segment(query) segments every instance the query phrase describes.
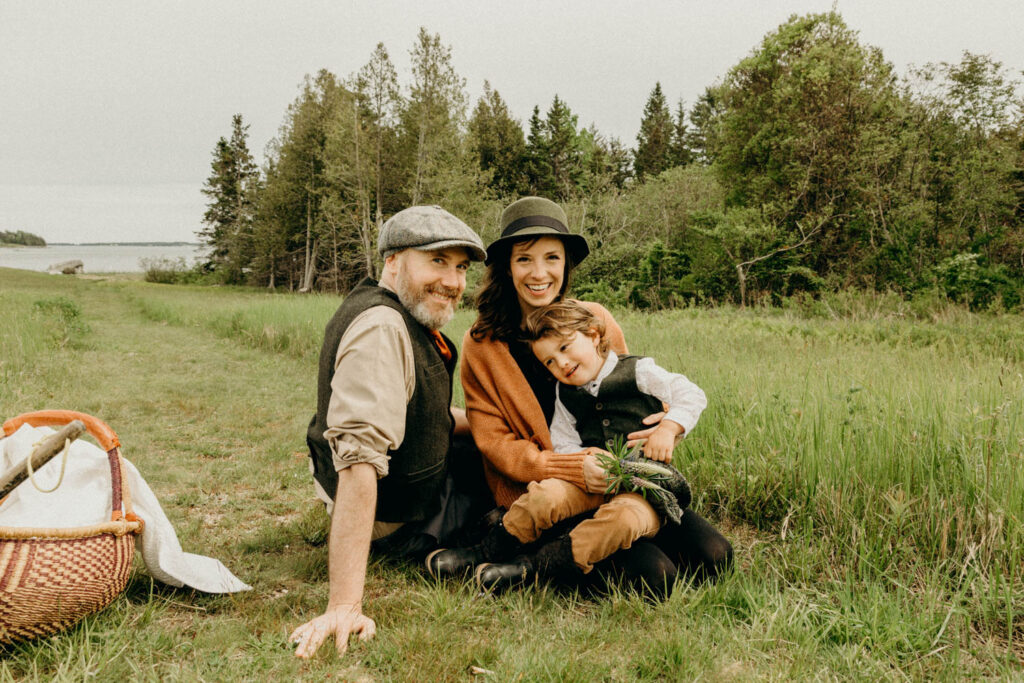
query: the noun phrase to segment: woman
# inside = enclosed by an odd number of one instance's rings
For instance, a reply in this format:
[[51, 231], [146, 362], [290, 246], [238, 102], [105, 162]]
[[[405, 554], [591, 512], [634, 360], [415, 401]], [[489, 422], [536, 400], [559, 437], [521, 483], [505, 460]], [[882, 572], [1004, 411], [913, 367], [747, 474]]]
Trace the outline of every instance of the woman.
[[[590, 249], [582, 236], [568, 233], [566, 213], [553, 201], [537, 197], [525, 197], [507, 206], [501, 217], [502, 235], [487, 248], [486, 271], [477, 299], [479, 317], [463, 339], [461, 376], [466, 402], [466, 411], [475, 442], [484, 457], [485, 477], [498, 505], [508, 509], [532, 481], [554, 478], [566, 480], [592, 492], [605, 491], [605, 473], [590, 450], [572, 454], [553, 453], [549, 427], [554, 409], [555, 383], [551, 373], [536, 360], [528, 344], [517, 340], [525, 317], [535, 309], [561, 299], [568, 289], [571, 269], [588, 255]], [[732, 548], [726, 539], [704, 519], [688, 508], [680, 525], [669, 525], [651, 541], [640, 541], [594, 568], [600, 576], [619, 570], [634, 582], [644, 582], [654, 591], [669, 590], [678, 570], [707, 577], [717, 576], [732, 560]], [[605, 322], [610, 347], [622, 355], [628, 351], [621, 329], [606, 309], [597, 303], [581, 302]], [[631, 440], [643, 439], [654, 427], [628, 435]], [[662, 418], [660, 412], [644, 421], [654, 426]]]

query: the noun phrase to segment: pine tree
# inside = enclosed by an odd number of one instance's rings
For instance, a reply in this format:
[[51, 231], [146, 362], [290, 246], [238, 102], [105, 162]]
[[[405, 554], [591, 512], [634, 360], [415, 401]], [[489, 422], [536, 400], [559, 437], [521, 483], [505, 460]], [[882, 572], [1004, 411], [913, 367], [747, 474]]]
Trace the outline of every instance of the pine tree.
[[576, 117], [565, 102], [556, 94], [547, 113], [543, 128], [548, 161], [550, 166], [556, 196], [563, 200], [571, 197], [576, 193], [584, 172]]
[[544, 125], [539, 113], [539, 107], [535, 105], [529, 123], [529, 131], [526, 144], [526, 173], [529, 192], [534, 195], [546, 197], [554, 197], [557, 193], [557, 184], [553, 173], [549, 155], [548, 142], [545, 134]]
[[385, 206], [385, 189], [397, 185], [392, 178], [397, 168], [397, 161], [394, 157], [397, 144], [396, 123], [403, 104], [399, 89], [396, 70], [383, 43], [378, 43], [370, 60], [359, 72], [355, 80], [355, 88], [360, 100], [361, 118], [365, 121], [373, 139], [374, 171], [373, 175], [374, 201], [374, 215], [378, 230], [383, 223], [383, 214], [398, 211], [397, 202], [391, 202], [392, 206]]
[[462, 194], [471, 161], [463, 152], [461, 134], [465, 121], [467, 98], [464, 90], [466, 82], [454, 71], [451, 48], [442, 44], [439, 34], [430, 34], [422, 26], [411, 53], [413, 78], [407, 103], [402, 115], [404, 141], [402, 146], [411, 157], [406, 192], [410, 204], [433, 202], [443, 203], [453, 193]]
[[[320, 70], [315, 77], [306, 76], [299, 96], [289, 107], [278, 138], [271, 151], [272, 174], [268, 172], [264, 192], [270, 199], [260, 204], [263, 218], [274, 226], [275, 244], [284, 244], [285, 253], [274, 259], [274, 266], [287, 280], [289, 289], [311, 290], [315, 284], [318, 262], [324, 258], [325, 244], [329, 243], [331, 229], [321, 212], [323, 199], [332, 192], [325, 177], [326, 154], [325, 150], [329, 129], [338, 116], [337, 111], [344, 98], [350, 96], [328, 70]], [[271, 225], [263, 224], [260, 234], [266, 237]], [[276, 273], [263, 275], [276, 280]]]
[[485, 81], [483, 95], [478, 102], [469, 123], [471, 144], [481, 170], [490, 176], [488, 183], [498, 196], [506, 197], [518, 195], [527, 189], [528, 178], [525, 168], [526, 147], [521, 124], [510, 115], [507, 105], [496, 90], [492, 90], [489, 82]]
[[221, 136], [214, 149], [211, 174], [206, 181], [201, 192], [210, 199], [204, 217], [205, 228], [199, 231], [199, 237], [209, 248], [207, 266], [210, 270], [221, 271], [227, 281], [234, 282], [241, 280], [242, 270], [251, 258], [255, 195], [259, 178], [258, 170], [247, 146], [248, 125], [244, 125], [241, 113], [232, 118], [232, 132], [230, 140]]
[[671, 116], [659, 82], [657, 82], [646, 103], [637, 140], [637, 147], [634, 157], [634, 171], [638, 180], [643, 181], [645, 177], [658, 175], [672, 165], [672, 141], [674, 128]]
[[608, 139], [598, 132], [595, 125], [581, 130], [578, 138], [582, 156], [582, 164], [585, 170], [584, 176], [579, 188], [584, 194], [592, 196], [614, 189], [622, 189], [630, 176], [630, 168], [631, 154], [617, 138]]
[[679, 99], [677, 107], [669, 150], [670, 167], [686, 166], [693, 162], [693, 154], [689, 147], [689, 135], [686, 120], [686, 113], [683, 100]]
[[714, 128], [723, 112], [718, 91], [714, 88], [708, 87], [690, 110], [689, 119], [692, 127], [686, 132], [686, 145], [693, 161], [707, 166], [714, 161], [714, 153], [712, 148], [714, 143]]

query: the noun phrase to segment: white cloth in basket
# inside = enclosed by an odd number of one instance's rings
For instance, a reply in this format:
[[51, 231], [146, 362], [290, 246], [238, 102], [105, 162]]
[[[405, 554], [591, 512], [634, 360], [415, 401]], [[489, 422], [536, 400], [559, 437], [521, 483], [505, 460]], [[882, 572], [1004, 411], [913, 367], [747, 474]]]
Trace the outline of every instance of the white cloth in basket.
[[[18, 486], [0, 506], [0, 526], [21, 527], [77, 527], [109, 522], [112, 496], [109, 461], [105, 451], [88, 441], [78, 440], [71, 445], [62, 484], [53, 493], [43, 493], [28, 480]], [[125, 475], [135, 513], [145, 524], [136, 544], [148, 572], [155, 579], [175, 587], [186, 586], [208, 593], [225, 593], [243, 591], [251, 588], [232, 574], [221, 562], [214, 558], [183, 552], [174, 529], [153, 492], [133, 464], [125, 460]], [[5, 471], [30, 455], [34, 444], [55, 432], [47, 427], [34, 428], [26, 424], [9, 437], [0, 439], [0, 471]], [[58, 481], [63, 455], [58, 455], [35, 473], [35, 483], [44, 490], [52, 488]]]

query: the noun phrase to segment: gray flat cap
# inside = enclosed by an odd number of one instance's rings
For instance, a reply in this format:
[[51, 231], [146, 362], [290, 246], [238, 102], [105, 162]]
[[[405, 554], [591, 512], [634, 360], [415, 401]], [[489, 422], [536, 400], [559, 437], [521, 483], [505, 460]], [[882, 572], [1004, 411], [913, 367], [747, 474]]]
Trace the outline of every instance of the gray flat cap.
[[382, 226], [378, 239], [378, 252], [385, 258], [403, 249], [433, 250], [454, 247], [462, 247], [469, 251], [471, 260], [481, 261], [487, 256], [481, 239], [478, 234], [457, 217], [438, 206], [413, 206], [396, 213]]

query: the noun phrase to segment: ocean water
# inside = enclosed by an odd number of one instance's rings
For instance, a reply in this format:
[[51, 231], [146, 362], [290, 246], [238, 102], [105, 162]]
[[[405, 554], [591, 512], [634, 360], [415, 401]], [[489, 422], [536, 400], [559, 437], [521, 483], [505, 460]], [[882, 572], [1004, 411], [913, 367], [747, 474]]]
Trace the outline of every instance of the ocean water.
[[183, 258], [188, 266], [205, 257], [206, 249], [199, 245], [159, 245], [145, 246], [116, 245], [59, 245], [43, 247], [18, 247], [14, 248], [0, 247], [0, 267], [46, 272], [51, 265], [77, 259], [83, 262], [85, 273], [107, 273], [144, 272], [142, 260], [167, 258], [175, 260]]

